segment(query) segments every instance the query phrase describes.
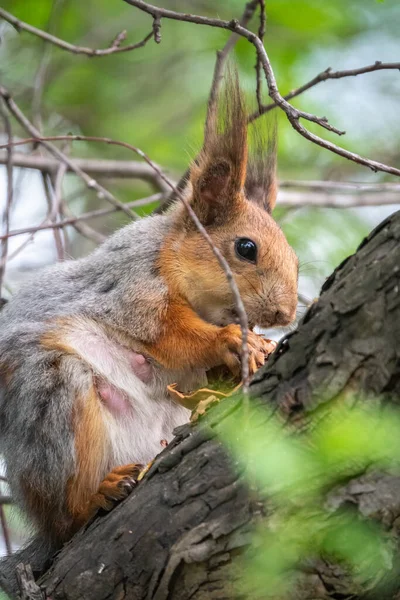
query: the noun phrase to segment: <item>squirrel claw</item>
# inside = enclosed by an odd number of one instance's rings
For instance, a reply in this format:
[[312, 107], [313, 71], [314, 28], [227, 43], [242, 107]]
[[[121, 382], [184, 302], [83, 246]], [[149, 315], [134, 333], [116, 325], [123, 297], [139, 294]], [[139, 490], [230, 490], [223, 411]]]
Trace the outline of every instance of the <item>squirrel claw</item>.
[[125, 491], [127, 495], [131, 493], [138, 482], [135, 478], [126, 477], [118, 482], [118, 487], [122, 489], [121, 490]]
[[137, 484], [139, 475], [144, 466], [140, 464], [129, 464], [113, 469], [102, 482], [99, 487], [97, 494], [94, 495], [91, 502], [90, 512], [94, 512], [100, 508], [108, 511], [112, 509], [114, 505], [128, 496], [133, 490]]

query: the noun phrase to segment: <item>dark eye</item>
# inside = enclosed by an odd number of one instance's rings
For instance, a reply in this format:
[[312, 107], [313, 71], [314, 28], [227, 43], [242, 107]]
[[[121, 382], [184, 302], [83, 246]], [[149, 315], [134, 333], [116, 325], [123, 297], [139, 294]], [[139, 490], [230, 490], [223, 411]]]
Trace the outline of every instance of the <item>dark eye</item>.
[[248, 238], [238, 238], [235, 242], [235, 251], [238, 257], [248, 261], [255, 264], [257, 260], [257, 246], [255, 242]]

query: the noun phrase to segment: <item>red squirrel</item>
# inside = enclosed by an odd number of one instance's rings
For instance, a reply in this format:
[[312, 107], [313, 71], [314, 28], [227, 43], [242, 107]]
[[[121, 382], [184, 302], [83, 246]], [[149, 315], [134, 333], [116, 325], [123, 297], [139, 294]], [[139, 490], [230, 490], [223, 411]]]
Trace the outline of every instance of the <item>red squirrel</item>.
[[[141, 464], [147, 464], [161, 449], [161, 440], [171, 440], [174, 427], [187, 421], [190, 413], [168, 396], [167, 385], [177, 382], [180, 389], [192, 390], [206, 382], [206, 370], [225, 364], [236, 374], [240, 371], [241, 332], [229, 282], [205, 239], [194, 225], [183, 204], [177, 201], [166, 214], [148, 217], [120, 229], [87, 257], [54, 265], [37, 275], [12, 298], [0, 313], [0, 443], [13, 496], [34, 523], [41, 537], [59, 545], [66, 540], [101, 507], [106, 509], [129, 492]], [[298, 259], [271, 215], [277, 192], [274, 155], [247, 157], [247, 117], [238, 83], [232, 81], [222, 101], [225, 120], [222, 128], [215, 112], [208, 121], [203, 148], [191, 166], [186, 198], [231, 268], [246, 310], [250, 328], [287, 325], [295, 318], [297, 302]], [[250, 373], [263, 364], [271, 345], [250, 330], [248, 338]]]

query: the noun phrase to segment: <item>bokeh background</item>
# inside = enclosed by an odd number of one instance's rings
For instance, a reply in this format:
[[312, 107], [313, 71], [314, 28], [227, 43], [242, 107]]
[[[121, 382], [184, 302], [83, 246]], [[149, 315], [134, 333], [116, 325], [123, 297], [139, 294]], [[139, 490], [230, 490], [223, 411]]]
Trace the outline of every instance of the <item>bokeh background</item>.
[[[227, 41], [228, 32], [186, 23], [163, 21], [161, 45], [150, 40], [145, 47], [131, 52], [96, 58], [71, 54], [53, 46], [0, 20], [0, 80], [12, 93], [18, 104], [47, 136], [70, 133], [111, 137], [140, 147], [174, 179], [178, 180], [200, 147], [216, 52]], [[328, 67], [335, 70], [361, 67], [377, 60], [388, 62], [399, 60], [400, 5], [397, 0], [268, 0], [265, 43], [282, 95], [301, 85]], [[340, 138], [312, 126], [311, 130], [362, 155], [398, 167], [400, 163], [399, 71], [380, 71], [360, 76], [324, 82], [292, 101], [296, 107], [328, 117], [331, 123], [348, 133]], [[301, 202], [292, 208], [276, 208], [275, 215], [300, 258], [300, 288], [304, 302], [316, 296], [323, 281], [340, 261], [353, 252], [366, 234], [379, 222], [398, 207], [394, 205], [346, 209], [310, 207]], [[127, 44], [139, 41], [152, 29], [151, 17], [121, 1], [97, 0], [1, 0], [0, 6], [22, 20], [41, 29], [51, 29], [55, 35], [72, 43], [97, 48], [106, 48], [121, 30], [127, 29]], [[350, 182], [397, 182], [395, 177], [371, 171], [337, 156], [307, 141], [291, 128], [285, 115], [276, 110], [279, 135], [279, 176], [281, 180], [328, 180]], [[42, 178], [38, 170], [14, 169], [15, 188], [11, 230], [38, 224], [46, 216], [47, 207]], [[36, 269], [57, 259], [53, 233], [45, 230], [37, 233], [7, 265], [2, 296], [11, 296], [21, 282]], [[160, 0], [159, 5], [165, 8], [228, 19], [241, 17], [244, 0]], [[245, 40], [239, 40], [234, 55], [250, 107], [255, 108], [255, 49]], [[86, 190], [82, 182], [72, 175], [66, 175], [62, 192], [74, 213], [106, 206], [105, 202]], [[76, 142], [66, 148], [70, 156], [138, 160], [127, 150], [106, 145]], [[99, 179], [123, 202], [149, 196], [153, 190], [146, 183], [135, 180]], [[66, 255], [76, 257], [91, 251], [95, 244], [69, 227]], [[89, 223], [106, 236], [129, 219], [117, 213], [110, 217], [94, 220]], [[4, 210], [7, 182], [5, 166], [0, 164], [0, 210]], [[10, 239], [10, 254], [28, 240], [27, 235]], [[19, 543], [20, 525], [16, 518], [13, 527], [14, 544]], [[12, 121], [14, 136], [27, 137], [18, 125]], [[38, 73], [44, 71], [44, 85], [38, 90]], [[155, 203], [139, 209], [143, 215], [154, 209]], [[255, 17], [248, 27], [256, 30], [259, 22]], [[267, 89], [263, 83], [263, 101], [268, 102]], [[0, 133], [2, 144], [6, 139], [3, 128]]]

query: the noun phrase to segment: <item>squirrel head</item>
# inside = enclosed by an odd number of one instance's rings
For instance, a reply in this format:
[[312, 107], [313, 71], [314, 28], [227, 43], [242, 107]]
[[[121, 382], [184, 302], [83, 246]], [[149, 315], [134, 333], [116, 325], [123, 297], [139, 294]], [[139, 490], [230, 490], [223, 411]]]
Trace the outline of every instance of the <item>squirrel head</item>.
[[[205, 131], [205, 140], [201, 153], [191, 166], [186, 196], [216, 246], [227, 260], [239, 289], [251, 326], [269, 327], [287, 325], [295, 319], [297, 301], [298, 259], [271, 214], [277, 196], [275, 134], [265, 144], [259, 134], [254, 154], [248, 157], [247, 132], [247, 118], [236, 75], [228, 78], [222, 105], [223, 119], [219, 118], [221, 103], [209, 109]], [[204, 319], [221, 326], [237, 321], [237, 316], [229, 282], [207, 242], [199, 232], [181, 203], [174, 209], [175, 228], [165, 247], [166, 272], [176, 289]]]

